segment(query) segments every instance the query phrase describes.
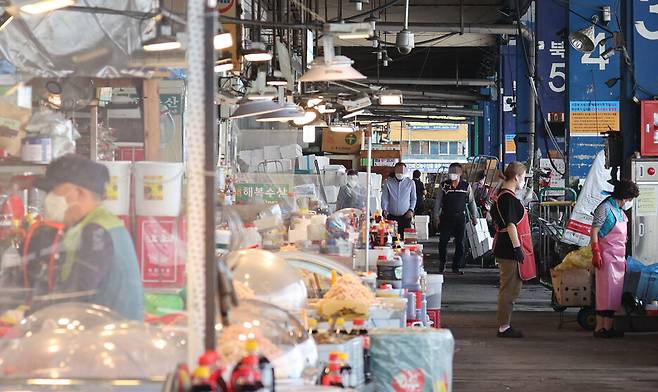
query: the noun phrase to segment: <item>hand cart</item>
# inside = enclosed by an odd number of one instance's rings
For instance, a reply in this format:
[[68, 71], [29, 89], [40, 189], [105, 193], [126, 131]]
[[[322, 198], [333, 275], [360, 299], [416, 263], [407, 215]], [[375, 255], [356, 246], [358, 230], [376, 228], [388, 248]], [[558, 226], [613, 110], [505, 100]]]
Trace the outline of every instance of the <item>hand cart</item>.
[[559, 249], [564, 232], [577, 198], [575, 191], [569, 188], [554, 188], [550, 187], [541, 189], [538, 196], [539, 200], [536, 204], [531, 204], [531, 210], [536, 213], [536, 219], [539, 236], [539, 250], [538, 269], [540, 280], [549, 281], [547, 278], [551, 278], [551, 269], [562, 261]]
[[589, 331], [593, 331], [596, 325], [595, 296], [592, 269], [557, 270], [551, 269], [552, 283], [551, 290], [552, 288], [551, 307], [560, 314], [559, 329], [566, 323], [564, 313], [569, 308], [580, 308], [575, 321], [583, 328]]

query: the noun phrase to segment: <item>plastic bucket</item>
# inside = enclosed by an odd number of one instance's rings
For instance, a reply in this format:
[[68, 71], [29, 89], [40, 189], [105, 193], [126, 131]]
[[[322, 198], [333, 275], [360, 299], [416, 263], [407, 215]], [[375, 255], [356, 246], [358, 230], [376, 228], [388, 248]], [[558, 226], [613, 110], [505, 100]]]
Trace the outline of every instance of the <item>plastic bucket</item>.
[[183, 163], [149, 162], [144, 161], [134, 163], [135, 189], [135, 209], [136, 215], [141, 216], [175, 217], [179, 215], [181, 207], [182, 184], [183, 174]]
[[106, 194], [102, 204], [104, 208], [116, 215], [125, 216], [130, 216], [131, 176], [131, 162], [98, 162], [107, 167], [109, 174], [109, 181], [106, 188]]
[[429, 274], [426, 276], [427, 292], [427, 309], [441, 309], [442, 288], [443, 282], [443, 275], [437, 274]]

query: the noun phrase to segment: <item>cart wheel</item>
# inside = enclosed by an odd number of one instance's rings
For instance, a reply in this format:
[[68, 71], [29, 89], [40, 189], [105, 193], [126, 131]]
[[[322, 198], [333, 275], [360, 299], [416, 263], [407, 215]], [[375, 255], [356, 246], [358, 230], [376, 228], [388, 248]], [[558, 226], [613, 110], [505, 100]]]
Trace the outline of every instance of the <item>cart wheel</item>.
[[584, 329], [590, 331], [594, 331], [596, 324], [596, 313], [594, 308], [590, 307], [582, 307], [578, 313], [577, 318], [578, 324]]
[[552, 292], [551, 305], [552, 309], [557, 312], [564, 312], [567, 308], [567, 307], [559, 305], [558, 303], [554, 292]]

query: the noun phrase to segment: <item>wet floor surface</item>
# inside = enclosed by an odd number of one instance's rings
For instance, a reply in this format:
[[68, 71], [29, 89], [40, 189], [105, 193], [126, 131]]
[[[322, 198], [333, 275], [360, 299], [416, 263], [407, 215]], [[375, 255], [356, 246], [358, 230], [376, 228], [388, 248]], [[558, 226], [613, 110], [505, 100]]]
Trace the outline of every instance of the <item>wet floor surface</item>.
[[[539, 285], [525, 284], [515, 310], [512, 324], [523, 331], [526, 337], [522, 339], [502, 339], [496, 337], [497, 270], [468, 266], [463, 277], [446, 272], [443, 290], [442, 325], [453, 332], [456, 342], [454, 369], [453, 391], [579, 391], [658, 391], [658, 333], [627, 333], [623, 339], [605, 340], [593, 338], [592, 333], [584, 330], [575, 321], [577, 312], [570, 310], [565, 314], [566, 324], [558, 330], [560, 316], [550, 308], [550, 291]], [[436, 250], [429, 249], [437, 244], [426, 244], [426, 269], [431, 271], [437, 269]]]

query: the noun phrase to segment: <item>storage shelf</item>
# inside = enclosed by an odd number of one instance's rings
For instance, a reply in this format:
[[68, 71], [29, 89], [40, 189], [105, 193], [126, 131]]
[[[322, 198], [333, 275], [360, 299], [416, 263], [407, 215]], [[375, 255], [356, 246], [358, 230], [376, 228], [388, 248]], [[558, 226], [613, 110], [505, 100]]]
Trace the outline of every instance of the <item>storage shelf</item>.
[[0, 163], [0, 174], [21, 174], [26, 173], [41, 174], [45, 174], [48, 165], [46, 164], [17, 163]]

